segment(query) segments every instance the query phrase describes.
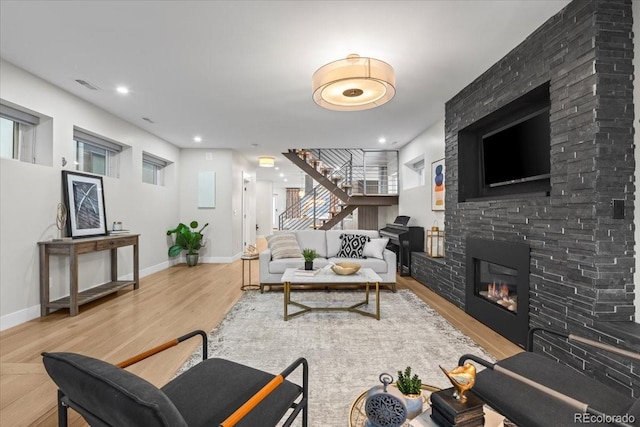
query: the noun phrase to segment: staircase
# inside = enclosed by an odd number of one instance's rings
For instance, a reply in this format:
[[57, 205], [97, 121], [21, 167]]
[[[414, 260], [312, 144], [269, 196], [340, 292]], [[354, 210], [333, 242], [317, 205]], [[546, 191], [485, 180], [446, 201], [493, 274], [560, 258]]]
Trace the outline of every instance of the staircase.
[[284, 156], [297, 166], [318, 184], [297, 203], [289, 207], [279, 216], [279, 229], [296, 229], [315, 228], [325, 230], [340, 227], [343, 220], [359, 206], [389, 206], [398, 204], [398, 170], [397, 151], [370, 151], [350, 149], [326, 149], [298, 150], [290, 149]]

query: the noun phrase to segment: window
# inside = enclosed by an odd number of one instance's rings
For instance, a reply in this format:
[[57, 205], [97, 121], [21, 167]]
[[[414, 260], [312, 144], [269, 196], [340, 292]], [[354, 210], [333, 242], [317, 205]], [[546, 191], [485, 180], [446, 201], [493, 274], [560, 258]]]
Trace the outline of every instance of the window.
[[76, 170], [107, 176], [118, 177], [118, 155], [123, 150], [123, 146], [117, 143], [102, 137], [91, 134], [78, 128], [74, 128], [74, 140], [76, 143]]
[[35, 163], [36, 135], [36, 128], [40, 121], [39, 117], [16, 109], [0, 103], [0, 156], [10, 158], [17, 159], [24, 162]]
[[404, 163], [404, 183], [403, 188], [407, 189], [425, 185], [425, 163], [424, 156], [420, 156]]
[[143, 152], [142, 167], [142, 182], [162, 186], [164, 183], [164, 168], [171, 163], [170, 162], [145, 152]]

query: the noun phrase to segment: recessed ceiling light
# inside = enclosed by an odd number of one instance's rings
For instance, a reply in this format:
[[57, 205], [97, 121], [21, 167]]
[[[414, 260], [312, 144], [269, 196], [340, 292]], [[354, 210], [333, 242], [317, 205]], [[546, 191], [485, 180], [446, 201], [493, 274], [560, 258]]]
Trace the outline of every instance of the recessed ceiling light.
[[129, 89], [126, 87], [124, 86], [120, 86], [116, 89], [118, 93], [123, 94], [127, 94], [129, 93]]
[[275, 170], [279, 170], [279, 166], [278, 168], [276, 165]]
[[378, 140], [378, 142], [382, 144], [386, 143], [386, 138], [384, 137], [380, 137]]
[[202, 142], [202, 138], [200, 136], [196, 136], [193, 138], [194, 142], [198, 143]]
[[279, 174], [280, 177], [284, 177], [284, 174], [282, 173]]

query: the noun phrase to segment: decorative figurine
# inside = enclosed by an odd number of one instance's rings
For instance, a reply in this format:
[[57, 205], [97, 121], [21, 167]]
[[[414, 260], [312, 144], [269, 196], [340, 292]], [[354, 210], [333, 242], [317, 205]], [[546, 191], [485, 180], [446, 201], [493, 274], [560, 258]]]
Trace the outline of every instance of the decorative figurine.
[[475, 383], [476, 369], [474, 365], [468, 362], [461, 366], [459, 366], [450, 371], [448, 371], [441, 366], [440, 368], [450, 380], [455, 390], [453, 395], [458, 401], [464, 402], [467, 400], [464, 394], [465, 392], [473, 387]]
[[368, 392], [365, 404], [365, 411], [367, 418], [365, 423], [365, 427], [400, 427], [407, 420], [407, 410], [404, 397], [400, 391], [395, 387], [388, 387], [393, 381], [393, 377], [387, 373], [382, 373], [379, 377], [382, 386], [375, 386]]
[[63, 230], [66, 226], [67, 214], [67, 207], [62, 203], [57, 204], [56, 221], [56, 226], [59, 230], [58, 234], [58, 238], [51, 239], [53, 241], [63, 241]]

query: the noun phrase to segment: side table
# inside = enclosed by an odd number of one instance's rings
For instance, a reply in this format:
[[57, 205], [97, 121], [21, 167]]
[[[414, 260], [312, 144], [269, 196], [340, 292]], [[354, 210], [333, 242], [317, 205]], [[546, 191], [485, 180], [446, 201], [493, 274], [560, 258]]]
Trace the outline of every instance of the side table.
[[[364, 427], [367, 420], [365, 409], [366, 400], [369, 390], [366, 390], [353, 401], [349, 411], [349, 427]], [[512, 424], [507, 424], [507, 420], [501, 415], [489, 407], [485, 405], [484, 409], [485, 417], [484, 427], [505, 427]], [[432, 392], [440, 391], [440, 388], [430, 385], [422, 384], [422, 393], [424, 401], [423, 406], [423, 411], [430, 410], [430, 396]], [[403, 427], [412, 425], [411, 420], [407, 420], [403, 425]], [[434, 421], [428, 420], [430, 425], [437, 425]], [[424, 425], [424, 423], [416, 423], [416, 425]], [[395, 382], [389, 386], [395, 387]], [[421, 419], [419, 415], [416, 420]]]
[[[260, 289], [260, 284], [252, 284], [251, 273], [252, 268], [251, 262], [260, 258], [257, 254], [255, 255], [241, 255], [242, 265], [242, 281], [241, 290], [255, 290]], [[245, 283], [245, 263], [249, 264], [248, 265], [248, 283]]]
[[[364, 427], [367, 419], [365, 411], [365, 403], [370, 389], [367, 389], [354, 400], [349, 411], [349, 427]], [[440, 388], [430, 385], [422, 384], [422, 393], [424, 401], [423, 409], [429, 408], [429, 403], [428, 399], [431, 393], [440, 390]], [[407, 420], [402, 426], [409, 426], [410, 420]], [[390, 387], [395, 387], [395, 383], [390, 385]]]

